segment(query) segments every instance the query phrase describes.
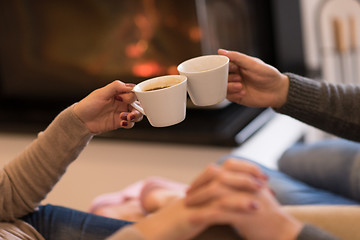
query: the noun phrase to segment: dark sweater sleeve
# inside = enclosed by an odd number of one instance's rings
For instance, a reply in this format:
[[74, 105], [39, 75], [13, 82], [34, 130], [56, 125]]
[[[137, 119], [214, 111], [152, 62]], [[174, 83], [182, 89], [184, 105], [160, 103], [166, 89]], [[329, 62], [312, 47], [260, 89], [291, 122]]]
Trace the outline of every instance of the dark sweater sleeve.
[[310, 79], [293, 74], [286, 73], [290, 80], [289, 91], [286, 103], [280, 108], [275, 110], [280, 113], [286, 114], [314, 127], [341, 137], [360, 142], [360, 85], [354, 85], [334, 84], [323, 81], [318, 81]]
[[340, 240], [340, 238], [335, 237], [324, 231], [311, 225], [305, 224], [305, 225], [302, 230], [298, 236], [296, 240]]

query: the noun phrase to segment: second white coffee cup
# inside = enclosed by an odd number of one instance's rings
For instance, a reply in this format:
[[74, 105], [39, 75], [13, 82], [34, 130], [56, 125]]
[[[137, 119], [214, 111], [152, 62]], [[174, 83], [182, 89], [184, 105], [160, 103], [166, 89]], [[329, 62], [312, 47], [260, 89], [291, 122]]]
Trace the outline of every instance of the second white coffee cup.
[[178, 72], [182, 75], [187, 76], [188, 80], [188, 92], [191, 99], [194, 104], [200, 106], [207, 106], [214, 105], [223, 101], [226, 97], [227, 91], [227, 87], [229, 64], [229, 58], [225, 56], [221, 55], [206, 55], [204, 56], [196, 57], [183, 62], [178, 66]]
[[144, 114], [148, 119], [151, 125], [155, 127], [164, 127], [173, 125], [182, 122], [185, 118], [186, 114], [187, 86], [187, 77], [179, 75], [167, 75], [146, 80], [136, 85], [133, 89], [134, 92], [141, 105], [134, 103], [131, 105]]

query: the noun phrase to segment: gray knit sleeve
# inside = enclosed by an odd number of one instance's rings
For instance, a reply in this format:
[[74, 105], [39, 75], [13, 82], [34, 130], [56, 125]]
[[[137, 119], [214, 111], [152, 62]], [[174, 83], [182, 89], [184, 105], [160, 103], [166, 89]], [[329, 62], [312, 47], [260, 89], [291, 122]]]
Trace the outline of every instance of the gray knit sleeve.
[[356, 85], [334, 84], [323, 81], [318, 81], [293, 74], [287, 72], [290, 81], [289, 90], [286, 103], [281, 108], [275, 109], [275, 111], [288, 115], [312, 126], [341, 137], [356, 141], [360, 141], [360, 85]]
[[335, 237], [324, 231], [311, 225], [306, 224], [298, 236], [296, 240], [340, 240], [340, 238]]

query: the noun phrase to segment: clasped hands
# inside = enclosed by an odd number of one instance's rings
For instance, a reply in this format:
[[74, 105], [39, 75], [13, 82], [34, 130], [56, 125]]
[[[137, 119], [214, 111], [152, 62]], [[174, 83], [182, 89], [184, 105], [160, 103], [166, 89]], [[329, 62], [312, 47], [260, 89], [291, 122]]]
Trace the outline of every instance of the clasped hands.
[[239, 234], [247, 239], [255, 240], [274, 239], [295, 239], [297, 234], [302, 229], [302, 224], [296, 220], [281, 208], [267, 184], [268, 179], [257, 166], [250, 162], [232, 159], [227, 159], [222, 166], [216, 165], [210, 165], [191, 185], [188, 190], [184, 200], [187, 207], [197, 209], [196, 213], [189, 215], [189, 222], [200, 228], [202, 228], [213, 225], [231, 225]]

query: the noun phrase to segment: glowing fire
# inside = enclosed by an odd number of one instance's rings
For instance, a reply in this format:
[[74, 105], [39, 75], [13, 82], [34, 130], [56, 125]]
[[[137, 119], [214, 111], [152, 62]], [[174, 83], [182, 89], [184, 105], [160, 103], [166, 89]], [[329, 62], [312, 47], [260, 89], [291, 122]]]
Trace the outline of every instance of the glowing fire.
[[148, 42], [146, 41], [140, 41], [135, 44], [130, 44], [126, 46], [125, 51], [127, 56], [131, 58], [139, 58], [145, 53], [148, 48]]
[[159, 75], [163, 74], [165, 71], [165, 69], [159, 64], [155, 61], [149, 61], [147, 62], [135, 64], [132, 68], [132, 71], [135, 76], [142, 77], [148, 77], [152, 76]]
[[[143, 11], [133, 16], [132, 21], [136, 33], [131, 40], [126, 43], [125, 48], [125, 54], [131, 64], [131, 72], [135, 77], [147, 78], [167, 74], [175, 75], [178, 74], [177, 67], [170, 55], [169, 60], [164, 64], [163, 53], [175, 55], [173, 59], [179, 59], [179, 62], [185, 59], [182, 55], [169, 49], [178, 48], [183, 45], [190, 44], [189, 49], [192, 43], [200, 45], [201, 32], [199, 27], [192, 22], [188, 25], [183, 23], [180, 17], [173, 14], [163, 14], [156, 8], [156, 1], [152, 0], [143, 0], [142, 5]], [[186, 37], [178, 38], [179, 33]]]

